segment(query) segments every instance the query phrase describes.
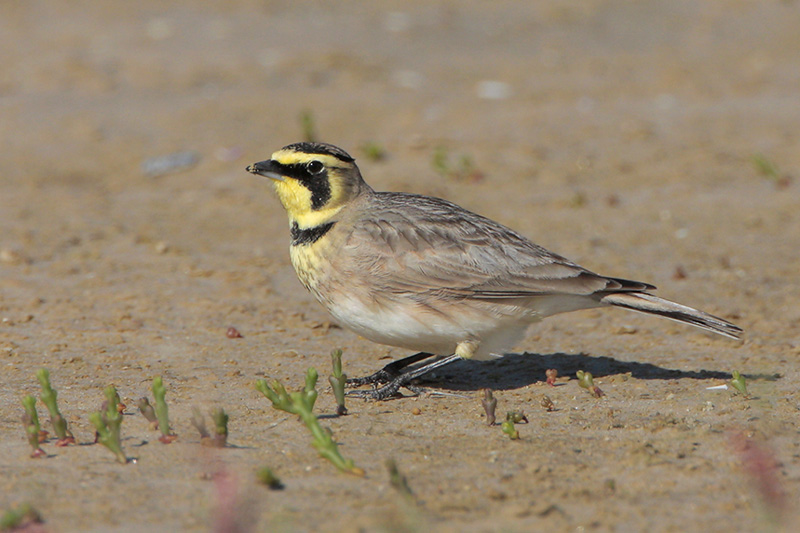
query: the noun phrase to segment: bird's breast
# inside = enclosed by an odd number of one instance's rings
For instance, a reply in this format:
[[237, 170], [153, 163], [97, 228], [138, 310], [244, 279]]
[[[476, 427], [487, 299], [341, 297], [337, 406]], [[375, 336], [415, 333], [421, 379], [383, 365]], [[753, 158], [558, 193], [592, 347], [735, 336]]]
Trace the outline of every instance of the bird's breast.
[[319, 246], [315, 245], [293, 245], [290, 249], [290, 256], [292, 264], [301, 283], [311, 292], [319, 298], [317, 293], [323, 283], [328, 268], [330, 267], [328, 259]]

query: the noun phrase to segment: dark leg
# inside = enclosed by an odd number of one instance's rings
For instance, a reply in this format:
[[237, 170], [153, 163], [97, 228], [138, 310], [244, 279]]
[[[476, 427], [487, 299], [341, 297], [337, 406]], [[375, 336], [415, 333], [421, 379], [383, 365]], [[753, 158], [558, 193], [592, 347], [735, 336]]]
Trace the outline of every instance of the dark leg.
[[425, 374], [459, 360], [463, 358], [454, 354], [429, 363], [418, 368], [407, 371], [388, 381], [388, 383], [378, 388], [370, 390], [365, 390], [349, 391], [347, 395], [361, 397], [366, 399], [379, 400], [384, 400], [396, 394], [400, 387], [407, 386], [413, 380]]
[[433, 355], [425, 352], [421, 352], [402, 359], [394, 361], [388, 364], [382, 369], [368, 376], [357, 378], [347, 379], [346, 386], [355, 387], [369, 384], [386, 383], [402, 375], [402, 370], [411, 365], [428, 358], [433, 357]]

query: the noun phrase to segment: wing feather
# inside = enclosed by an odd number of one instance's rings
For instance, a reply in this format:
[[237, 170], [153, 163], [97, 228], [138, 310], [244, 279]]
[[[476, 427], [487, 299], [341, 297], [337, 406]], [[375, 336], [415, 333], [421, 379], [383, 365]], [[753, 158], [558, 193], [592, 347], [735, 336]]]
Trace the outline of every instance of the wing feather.
[[353, 265], [353, 271], [377, 277], [376, 282], [387, 291], [402, 293], [433, 293], [455, 299], [498, 300], [508, 301], [558, 294], [589, 296], [613, 292], [640, 291], [655, 289], [649, 284], [601, 276], [539, 246], [505, 226], [470, 212], [445, 200], [409, 194], [389, 193], [375, 193], [372, 215], [355, 226], [344, 246], [359, 246], [359, 254], [344, 254], [358, 258], [361, 264]]

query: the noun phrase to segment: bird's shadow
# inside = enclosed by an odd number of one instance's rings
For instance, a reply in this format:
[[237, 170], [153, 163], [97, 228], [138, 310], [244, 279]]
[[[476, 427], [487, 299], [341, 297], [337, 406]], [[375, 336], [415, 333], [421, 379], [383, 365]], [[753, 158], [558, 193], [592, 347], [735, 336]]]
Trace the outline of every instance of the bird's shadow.
[[[591, 356], [583, 353], [573, 354], [564, 353], [542, 354], [508, 354], [498, 359], [487, 361], [462, 360], [436, 372], [436, 387], [453, 390], [472, 391], [487, 387], [496, 390], [508, 390], [517, 389], [546, 379], [545, 372], [549, 369], [556, 369], [559, 376], [574, 376], [578, 370], [589, 372], [595, 377], [630, 373], [633, 378], [654, 380], [695, 379], [701, 380], [714, 379], [730, 380], [731, 376], [729, 372], [702, 369], [690, 371], [666, 368], [649, 363], [622, 361], [606, 356]], [[774, 380], [780, 378], [780, 374], [744, 375], [749, 379]]]

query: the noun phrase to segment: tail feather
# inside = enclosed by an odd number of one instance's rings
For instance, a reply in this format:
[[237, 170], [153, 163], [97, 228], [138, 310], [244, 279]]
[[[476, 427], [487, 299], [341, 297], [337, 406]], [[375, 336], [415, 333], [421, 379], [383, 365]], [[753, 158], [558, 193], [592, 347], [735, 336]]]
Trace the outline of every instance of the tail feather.
[[600, 299], [602, 303], [637, 311], [659, 315], [676, 321], [685, 323], [722, 335], [736, 339], [740, 338], [743, 329], [725, 320], [695, 309], [643, 292], [608, 293]]

